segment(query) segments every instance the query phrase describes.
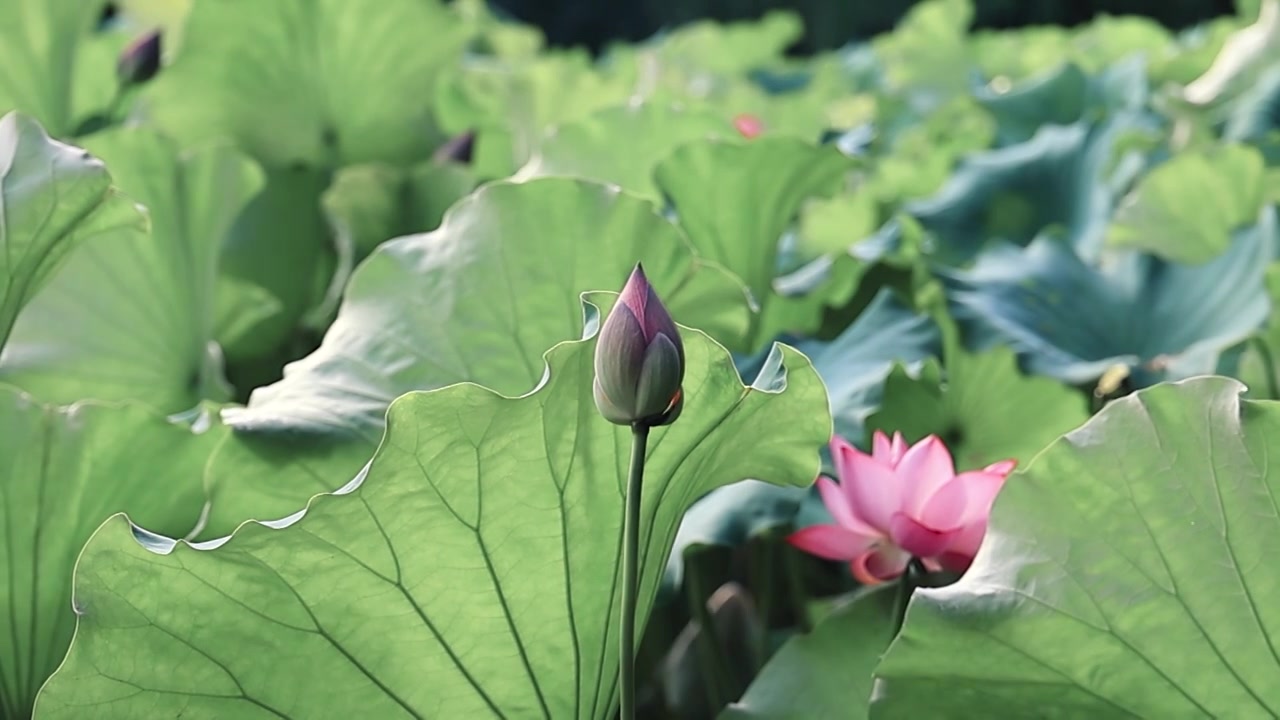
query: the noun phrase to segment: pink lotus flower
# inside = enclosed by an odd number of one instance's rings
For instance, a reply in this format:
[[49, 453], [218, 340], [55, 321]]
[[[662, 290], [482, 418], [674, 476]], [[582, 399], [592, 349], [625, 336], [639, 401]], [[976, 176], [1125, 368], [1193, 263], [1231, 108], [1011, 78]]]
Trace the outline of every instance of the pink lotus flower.
[[853, 574], [862, 584], [875, 584], [900, 576], [913, 556], [920, 559], [928, 570], [946, 569], [960, 573], [968, 569], [984, 537], [991, 506], [1017, 460], [999, 461], [981, 470], [956, 474], [951, 454], [939, 437], [931, 435], [909, 447], [899, 432], [891, 439], [878, 430], [873, 437], [873, 453], [868, 455], [838, 436], [833, 438], [830, 445], [840, 483], [822, 476], [816, 481], [821, 497], [836, 524], [809, 526], [788, 536], [791, 545], [824, 558], [849, 562]]

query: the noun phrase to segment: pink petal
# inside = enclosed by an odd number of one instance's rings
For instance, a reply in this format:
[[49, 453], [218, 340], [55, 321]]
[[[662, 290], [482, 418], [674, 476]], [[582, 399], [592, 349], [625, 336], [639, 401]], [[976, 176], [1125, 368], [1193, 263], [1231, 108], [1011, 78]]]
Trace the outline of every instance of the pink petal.
[[970, 484], [962, 481], [963, 475], [954, 478], [940, 487], [924, 504], [917, 517], [922, 524], [936, 530], [950, 530], [959, 529], [965, 522], [965, 513], [970, 502], [969, 498]]
[[892, 464], [896, 466], [902, 459], [908, 448], [906, 441], [901, 432], [895, 432], [891, 444], [891, 458]]
[[876, 430], [873, 434], [873, 457], [889, 464], [894, 464], [891, 458], [893, 454], [890, 438], [881, 430]]
[[961, 528], [939, 530], [927, 527], [904, 513], [896, 513], [892, 518], [890, 528], [890, 536], [894, 543], [905, 551], [916, 557], [930, 557], [938, 555], [948, 549], [960, 532]]
[[1006, 480], [1006, 475], [983, 471], [960, 473], [951, 483], [960, 484], [965, 488], [966, 501], [964, 509], [957, 522], [960, 525], [967, 525], [979, 521], [985, 522], [989, 515], [995, 499]]
[[836, 525], [814, 525], [797, 531], [789, 535], [787, 539], [790, 544], [802, 550], [821, 557], [832, 560], [849, 561], [863, 553], [876, 542], [878, 538], [862, 536]]
[[857, 516], [850, 505], [848, 497], [840, 487], [832, 480], [826, 477], [820, 477], [817, 481], [817, 485], [820, 496], [826, 508], [837, 524], [857, 534], [872, 537], [882, 535]]
[[945, 483], [955, 476], [954, 464], [950, 453], [941, 439], [934, 435], [930, 435], [908, 449], [896, 467], [897, 474], [903, 481], [903, 509], [918, 517], [929, 498]]
[[967, 569], [969, 563], [977, 553], [984, 538], [987, 527], [985, 520], [964, 526], [956, 535], [947, 551], [941, 559], [944, 563], [948, 562], [947, 556], [953, 556], [947, 569], [953, 569], [959, 560], [963, 560], [963, 569]]
[[896, 466], [900, 461], [906, 451], [907, 445], [900, 431], [894, 433], [892, 440], [881, 430], [877, 430], [873, 435], [873, 457], [891, 466]]
[[1012, 472], [1016, 468], [1018, 460], [1014, 459], [1009, 459], [990, 464], [983, 469], [984, 472], [994, 473], [1006, 475]]
[[840, 484], [847, 496], [853, 513], [867, 524], [884, 534], [888, 532], [890, 516], [901, 508], [901, 484], [891, 467], [846, 444], [835, 458], [840, 480]]
[[850, 566], [853, 575], [861, 583], [865, 585], [875, 585], [897, 577], [903, 573], [911, 558], [910, 554], [895, 546], [885, 545], [864, 553], [853, 559]]

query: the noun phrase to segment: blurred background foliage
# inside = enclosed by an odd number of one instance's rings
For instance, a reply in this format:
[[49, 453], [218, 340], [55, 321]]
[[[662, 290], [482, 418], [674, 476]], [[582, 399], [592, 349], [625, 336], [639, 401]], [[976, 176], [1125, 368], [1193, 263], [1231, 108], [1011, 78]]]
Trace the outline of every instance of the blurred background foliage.
[[[491, 0], [490, 5], [524, 22], [542, 27], [550, 44], [560, 46], [585, 46], [596, 52], [615, 41], [640, 41], [662, 30], [703, 19], [725, 21], [757, 18], [772, 10], [792, 10], [802, 18], [806, 33], [790, 50], [802, 54], [837, 48], [851, 41], [891, 30], [917, 1], [861, 2], [850, 0], [634, 0], [630, 2], [605, 3], [594, 0]], [[1211, 18], [1236, 12], [1241, 5], [1256, 6], [1256, 0], [1163, 0], [975, 0], [975, 29], [999, 29], [1038, 25], [1076, 26], [1101, 15], [1139, 15], [1148, 17], [1172, 29], [1181, 29]]]

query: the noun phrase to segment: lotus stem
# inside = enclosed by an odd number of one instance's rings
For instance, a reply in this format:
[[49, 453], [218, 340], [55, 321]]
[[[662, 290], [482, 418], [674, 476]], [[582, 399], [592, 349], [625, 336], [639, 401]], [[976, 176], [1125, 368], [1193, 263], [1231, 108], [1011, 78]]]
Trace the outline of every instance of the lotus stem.
[[622, 560], [623, 586], [622, 596], [619, 683], [621, 690], [621, 720], [634, 720], [636, 716], [635, 634], [638, 596], [638, 554], [641, 498], [644, 466], [649, 426], [641, 423], [632, 424], [633, 438], [630, 465], [626, 489], [623, 534], [623, 556]]

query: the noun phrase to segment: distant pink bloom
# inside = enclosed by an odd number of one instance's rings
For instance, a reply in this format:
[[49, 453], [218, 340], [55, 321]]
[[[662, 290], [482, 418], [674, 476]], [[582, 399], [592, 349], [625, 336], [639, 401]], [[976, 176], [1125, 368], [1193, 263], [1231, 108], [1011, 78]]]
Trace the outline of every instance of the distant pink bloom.
[[960, 572], [967, 570], [984, 537], [991, 506], [1017, 460], [999, 461], [981, 470], [956, 474], [951, 454], [939, 438], [931, 435], [908, 447], [900, 432], [891, 439], [878, 430], [873, 437], [873, 453], [868, 455], [836, 435], [830, 445], [840, 483], [823, 476], [816, 480], [821, 498], [836, 523], [807, 527], [788, 536], [790, 544], [824, 558], [849, 562], [853, 575], [863, 584], [875, 584], [900, 576], [914, 555], [931, 570], [945, 569]]
[[735, 127], [742, 136], [748, 139], [752, 139], [760, 135], [764, 129], [763, 122], [757, 117], [750, 114], [744, 113], [736, 116], [733, 121]]

